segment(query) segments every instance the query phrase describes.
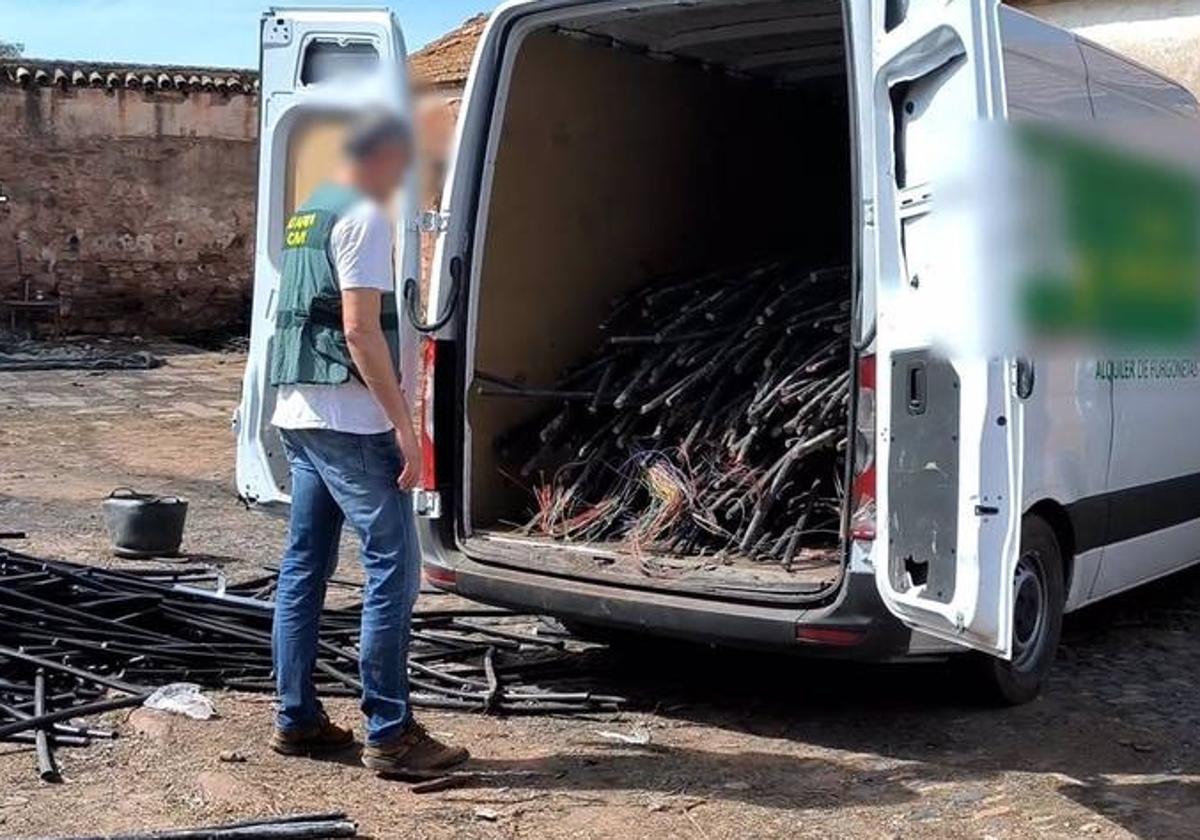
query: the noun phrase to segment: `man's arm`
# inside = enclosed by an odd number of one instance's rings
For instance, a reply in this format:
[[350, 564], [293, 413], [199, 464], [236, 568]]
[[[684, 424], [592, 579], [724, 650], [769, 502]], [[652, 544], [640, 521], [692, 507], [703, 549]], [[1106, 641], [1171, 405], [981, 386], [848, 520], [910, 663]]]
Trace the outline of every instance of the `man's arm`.
[[398, 443], [405, 460], [404, 468], [398, 480], [401, 489], [408, 490], [415, 486], [420, 472], [420, 449], [414, 430], [410, 411], [402, 389], [380, 321], [381, 291], [369, 288], [355, 288], [342, 291], [343, 324], [350, 355], [363, 381], [394, 426]]

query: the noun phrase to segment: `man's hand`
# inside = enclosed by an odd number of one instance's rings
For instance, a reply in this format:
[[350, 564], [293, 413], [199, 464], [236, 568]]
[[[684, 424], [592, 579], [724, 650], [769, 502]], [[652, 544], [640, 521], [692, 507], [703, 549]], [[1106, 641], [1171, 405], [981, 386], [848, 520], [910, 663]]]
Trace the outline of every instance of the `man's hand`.
[[410, 412], [391, 357], [391, 353], [380, 323], [381, 293], [375, 289], [349, 289], [342, 292], [344, 329], [351, 356], [364, 382], [395, 428], [396, 441], [404, 459], [404, 465], [397, 482], [399, 489], [407, 491], [416, 486], [421, 472], [421, 450], [414, 431]]
[[396, 441], [404, 460], [402, 471], [397, 480], [397, 484], [400, 490], [407, 491], [412, 489], [417, 485], [421, 472], [421, 454], [419, 445], [413, 433], [409, 430], [402, 431], [398, 428], [396, 432]]

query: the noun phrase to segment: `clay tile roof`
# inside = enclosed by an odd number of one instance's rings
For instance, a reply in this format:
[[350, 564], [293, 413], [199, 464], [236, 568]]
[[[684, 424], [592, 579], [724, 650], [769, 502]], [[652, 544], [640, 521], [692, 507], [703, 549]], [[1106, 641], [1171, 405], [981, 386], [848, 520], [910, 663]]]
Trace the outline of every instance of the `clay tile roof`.
[[[19, 58], [0, 61], [0, 84], [27, 87], [58, 85], [64, 88], [73, 87], [102, 86], [111, 89], [121, 87], [140, 90], [221, 91], [229, 95], [256, 95], [260, 87], [255, 71], [173, 66], [145, 65], [117, 63], [61, 61]], [[459, 27], [433, 41], [410, 57], [410, 69], [413, 85], [418, 88], [460, 88], [465, 84], [477, 45], [488, 18], [486, 14], [479, 14], [467, 20]]]
[[[186, 67], [88, 62], [58, 61], [20, 58], [0, 61], [0, 84], [27, 87], [58, 85], [64, 88], [102, 85], [109, 88], [128, 88], [142, 90], [174, 90], [186, 93], [200, 89], [213, 89], [212, 77], [219, 79], [219, 89], [231, 95], [254, 95], [258, 89], [257, 75], [254, 71], [209, 69]], [[200, 77], [209, 81], [207, 85], [200, 84]]]
[[459, 27], [431, 42], [410, 57], [410, 74], [415, 88], [461, 87], [467, 79], [476, 48], [489, 16], [485, 14], [479, 14], [467, 20]]

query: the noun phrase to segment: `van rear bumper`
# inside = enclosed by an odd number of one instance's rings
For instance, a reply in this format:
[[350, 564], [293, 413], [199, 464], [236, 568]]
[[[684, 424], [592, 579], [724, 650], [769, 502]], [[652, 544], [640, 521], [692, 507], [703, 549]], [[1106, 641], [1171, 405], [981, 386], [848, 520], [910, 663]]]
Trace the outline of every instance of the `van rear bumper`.
[[849, 572], [830, 603], [814, 609], [746, 604], [616, 586], [525, 571], [475, 561], [457, 552], [452, 559], [425, 554], [426, 577], [431, 583], [476, 601], [601, 627], [730, 647], [781, 650], [812, 656], [879, 661], [937, 652], [922, 650], [921, 640], [887, 611], [879, 597], [872, 574]]

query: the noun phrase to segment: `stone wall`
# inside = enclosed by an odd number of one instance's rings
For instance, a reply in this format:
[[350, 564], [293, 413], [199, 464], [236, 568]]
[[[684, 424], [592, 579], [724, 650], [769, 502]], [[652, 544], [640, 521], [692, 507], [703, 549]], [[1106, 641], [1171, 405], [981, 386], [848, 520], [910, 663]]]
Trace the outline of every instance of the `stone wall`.
[[0, 299], [21, 298], [26, 289], [61, 298], [65, 325], [70, 332], [183, 336], [237, 326], [247, 318], [251, 291], [256, 169], [257, 95], [225, 92], [22, 86], [0, 84], [0, 194], [8, 198], [0, 207]]

